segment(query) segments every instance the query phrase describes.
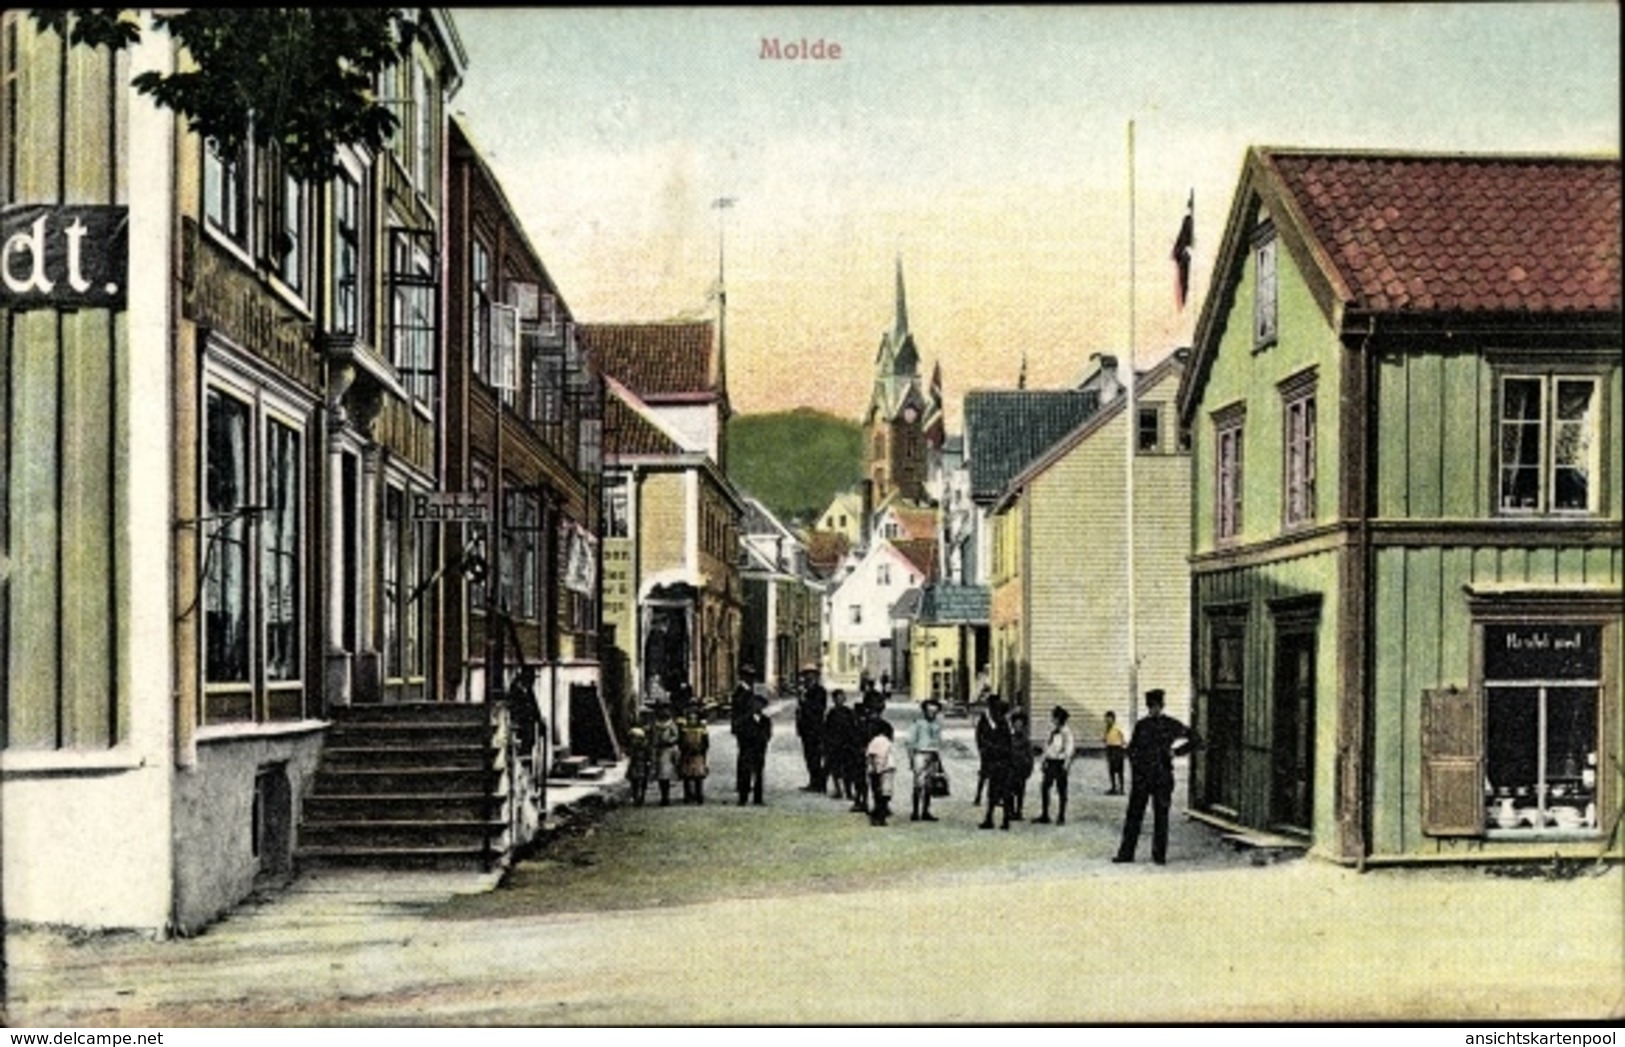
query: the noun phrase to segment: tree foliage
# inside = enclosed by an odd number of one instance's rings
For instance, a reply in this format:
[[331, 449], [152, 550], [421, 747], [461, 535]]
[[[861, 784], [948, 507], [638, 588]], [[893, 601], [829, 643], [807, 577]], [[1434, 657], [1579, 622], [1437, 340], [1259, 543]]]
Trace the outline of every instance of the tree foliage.
[[[400, 119], [374, 92], [380, 75], [408, 57], [419, 26], [404, 10], [378, 8], [326, 8], [322, 9], [192, 9], [153, 15], [153, 24], [179, 43], [192, 60], [174, 73], [142, 72], [132, 84], [159, 104], [185, 117], [194, 131], [214, 142], [223, 155], [232, 156], [249, 139], [261, 145], [276, 144], [291, 175], [312, 182], [334, 174], [336, 149], [343, 145], [363, 145], [377, 150], [388, 142]], [[30, 12], [35, 24], [65, 35], [70, 43], [117, 50], [140, 41], [141, 29], [128, 9], [40, 9]]]

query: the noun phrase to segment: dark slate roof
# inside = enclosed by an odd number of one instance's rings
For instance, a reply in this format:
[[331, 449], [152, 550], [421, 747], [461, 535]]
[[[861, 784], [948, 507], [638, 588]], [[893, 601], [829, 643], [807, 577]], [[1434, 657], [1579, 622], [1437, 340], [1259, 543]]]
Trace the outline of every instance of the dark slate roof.
[[919, 615], [922, 599], [922, 590], [917, 587], [906, 590], [895, 603], [889, 608], [889, 618], [914, 618]]
[[605, 453], [610, 456], [681, 455], [684, 449], [624, 399], [621, 392], [606, 382], [604, 438]]
[[699, 394], [719, 395], [718, 378], [713, 369], [714, 325], [709, 321], [670, 321], [666, 322], [581, 324], [577, 329], [582, 342], [598, 367], [647, 401], [654, 402], [668, 398], [692, 398]]
[[928, 581], [936, 576], [937, 540], [929, 539], [904, 539], [894, 540], [890, 543], [920, 572], [922, 579]]
[[1260, 159], [1290, 197], [1345, 286], [1353, 308], [1380, 313], [1571, 313], [1619, 311], [1621, 304], [1621, 176], [1619, 159], [1324, 152], [1260, 149]]
[[935, 584], [925, 589], [920, 615], [921, 622], [945, 622], [987, 623], [990, 617], [990, 591], [987, 587], [946, 584]]
[[967, 392], [964, 403], [964, 436], [970, 471], [972, 500], [989, 501], [997, 497], [1011, 477], [1020, 472], [1059, 439], [1074, 429], [1091, 413], [1090, 398], [1078, 390], [980, 390]]

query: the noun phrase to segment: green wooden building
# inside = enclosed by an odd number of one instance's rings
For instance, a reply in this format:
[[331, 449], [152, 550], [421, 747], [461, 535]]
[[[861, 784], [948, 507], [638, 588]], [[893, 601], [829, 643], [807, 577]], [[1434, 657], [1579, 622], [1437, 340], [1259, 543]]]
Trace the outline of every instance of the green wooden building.
[[1318, 854], [1348, 863], [1619, 856], [1622, 784], [1620, 164], [1617, 158], [1439, 155], [1254, 148], [1245, 159], [1177, 405], [1192, 440], [1192, 666], [1195, 724], [1207, 743], [1192, 762], [1190, 809], [1214, 820], [1298, 835]]

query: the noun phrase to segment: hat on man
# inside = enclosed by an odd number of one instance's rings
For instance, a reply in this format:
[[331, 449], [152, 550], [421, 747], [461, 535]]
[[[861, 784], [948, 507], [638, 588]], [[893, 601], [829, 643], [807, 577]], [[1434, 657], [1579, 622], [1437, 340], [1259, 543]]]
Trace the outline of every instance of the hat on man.
[[929, 697], [921, 702], [921, 707], [922, 711], [929, 707], [934, 708], [940, 712], [943, 706], [941, 701], [933, 697]]
[[1052, 710], [1052, 717], [1060, 721], [1064, 722], [1069, 719], [1069, 711], [1065, 708], [1061, 706], [1055, 706]]
[[1145, 697], [1148, 706], [1162, 707], [1165, 703], [1165, 691], [1161, 688], [1155, 688], [1147, 691]]

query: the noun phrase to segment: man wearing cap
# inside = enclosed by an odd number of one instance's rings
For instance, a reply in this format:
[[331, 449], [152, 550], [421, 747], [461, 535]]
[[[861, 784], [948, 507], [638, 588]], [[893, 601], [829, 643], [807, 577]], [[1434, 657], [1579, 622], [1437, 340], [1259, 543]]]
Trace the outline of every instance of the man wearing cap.
[[1196, 736], [1186, 725], [1164, 714], [1164, 690], [1153, 689], [1145, 692], [1147, 714], [1135, 725], [1128, 749], [1131, 777], [1129, 800], [1120, 847], [1112, 862], [1124, 863], [1133, 862], [1147, 801], [1152, 804], [1154, 817], [1151, 859], [1158, 865], [1166, 863], [1169, 812], [1174, 786], [1173, 757], [1187, 752], [1197, 744]]
[[753, 696], [753, 710], [736, 724], [735, 731], [738, 741], [738, 753], [736, 765], [736, 778], [738, 805], [746, 805], [747, 799], [755, 805], [763, 805], [763, 775], [765, 768], [765, 759], [772, 732], [772, 723], [765, 711], [768, 698], [760, 694]]
[[936, 778], [943, 773], [940, 754], [941, 746], [941, 725], [938, 718], [942, 704], [935, 698], [928, 698], [921, 704], [921, 715], [911, 726], [906, 742], [913, 778], [911, 821], [938, 821], [930, 812], [932, 788]]

